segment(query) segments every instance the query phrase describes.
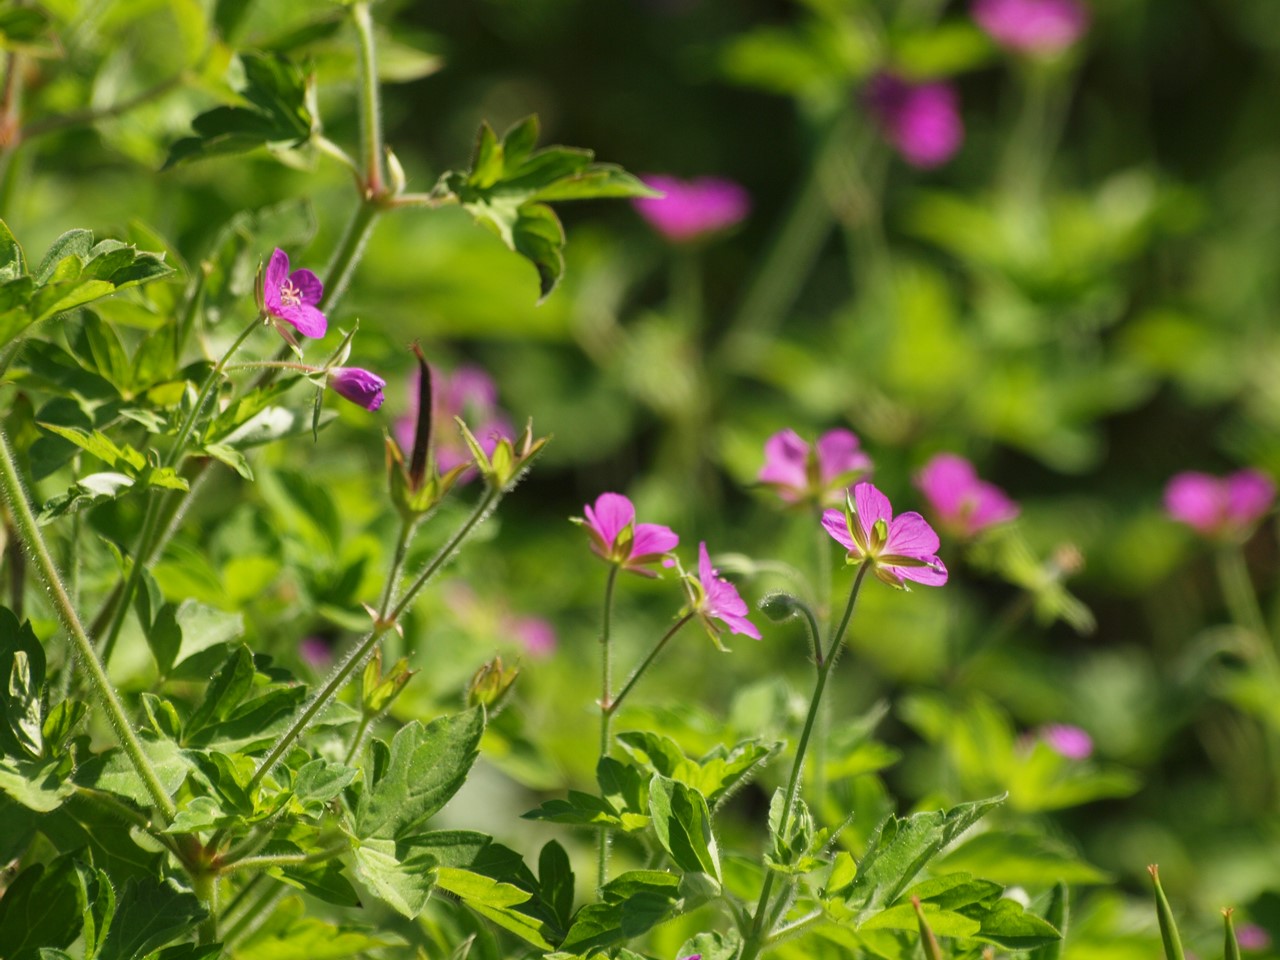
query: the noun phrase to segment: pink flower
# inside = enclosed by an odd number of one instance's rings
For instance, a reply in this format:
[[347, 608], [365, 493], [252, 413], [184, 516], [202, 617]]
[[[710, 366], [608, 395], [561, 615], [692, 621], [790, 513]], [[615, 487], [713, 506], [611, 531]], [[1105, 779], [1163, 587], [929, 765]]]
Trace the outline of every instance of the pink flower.
[[525, 650], [533, 657], [540, 658], [550, 656], [557, 648], [557, 635], [552, 625], [541, 617], [511, 617], [507, 624], [508, 628], [521, 642]]
[[700, 618], [713, 638], [717, 638], [722, 629], [712, 621], [718, 620], [733, 633], [747, 636], [759, 640], [762, 634], [747, 618], [748, 608], [734, 585], [719, 576], [712, 564], [704, 541], [699, 544], [699, 560], [696, 584], [696, 597], [693, 608]]
[[616, 493], [602, 493], [593, 505], [584, 506], [585, 519], [574, 517], [574, 521], [587, 527], [593, 551], [610, 563], [618, 565], [625, 570], [647, 576], [657, 575], [644, 567], [658, 563], [679, 544], [679, 537], [668, 527], [650, 523], [635, 524], [635, 508], [628, 498]]
[[871, 562], [876, 576], [891, 587], [906, 588], [905, 580], [935, 586], [946, 583], [948, 576], [945, 565], [936, 554], [940, 544], [936, 533], [919, 513], [909, 512], [894, 518], [891, 505], [886, 496], [870, 483], [856, 484], [851, 498], [846, 497], [846, 510], [827, 510], [822, 517], [823, 526], [834, 539], [847, 549], [846, 562], [852, 564]]
[[306, 637], [299, 643], [298, 652], [301, 659], [316, 670], [324, 670], [333, 663], [333, 650], [330, 642], [322, 636], [311, 635]]
[[773, 487], [781, 499], [789, 503], [809, 501], [822, 505], [833, 505], [842, 501], [844, 489], [859, 476], [871, 470], [872, 461], [861, 449], [857, 436], [847, 429], [837, 428], [824, 433], [812, 446], [789, 428], [774, 434], [764, 443], [765, 462], [758, 476], [759, 482]]
[[[485, 453], [491, 455], [501, 439], [515, 440], [515, 432], [506, 413], [498, 406], [496, 385], [487, 372], [475, 365], [462, 365], [450, 374], [442, 374], [433, 367], [432, 388], [432, 421], [431, 434], [438, 472], [445, 473], [459, 465], [470, 462], [472, 458], [455, 421], [458, 416], [468, 423]], [[397, 438], [405, 449], [413, 447], [416, 416], [399, 419], [396, 424]], [[476, 477], [476, 470], [468, 470], [459, 478], [465, 482]]]
[[959, 111], [958, 97], [953, 87], [943, 82], [915, 84], [891, 73], [883, 72], [870, 79], [865, 95], [866, 103], [878, 121], [883, 134], [908, 163], [921, 169], [931, 169], [946, 163], [958, 150], [964, 138], [963, 124]]
[[644, 197], [635, 199], [633, 203], [638, 212], [662, 235], [675, 242], [688, 242], [733, 226], [745, 218], [750, 208], [750, 199], [745, 189], [736, 183], [722, 178], [708, 177], [687, 181], [664, 175], [650, 175], [643, 178], [646, 185], [663, 193], [663, 197]]
[[945, 453], [934, 456], [916, 476], [915, 483], [924, 495], [940, 525], [948, 533], [959, 538], [968, 539], [994, 525], [1010, 521], [1018, 516], [1019, 508], [1001, 489], [979, 478], [972, 464], [960, 456]]
[[1040, 738], [1056, 752], [1066, 758], [1074, 760], [1085, 760], [1093, 753], [1093, 741], [1089, 734], [1079, 727], [1063, 724], [1048, 724], [1039, 731]]
[[367, 370], [359, 368], [336, 367], [330, 370], [328, 382], [329, 386], [342, 397], [370, 411], [376, 411], [384, 401], [383, 391], [386, 381]]
[[1272, 938], [1266, 929], [1255, 924], [1243, 924], [1236, 929], [1237, 943], [1243, 949], [1253, 951], [1259, 951], [1267, 949], [1271, 944]]
[[982, 30], [998, 43], [1011, 50], [1036, 55], [1049, 55], [1057, 53], [1074, 44], [1088, 27], [1090, 16], [1089, 8], [1079, 0], [973, 0], [972, 16]]
[[322, 338], [327, 330], [327, 318], [317, 307], [323, 295], [323, 284], [312, 271], [305, 269], [289, 272], [290, 258], [280, 249], [276, 247], [266, 268], [263, 283], [263, 306], [270, 315], [291, 325], [308, 338]]
[[1247, 536], [1254, 524], [1270, 510], [1275, 497], [1276, 489], [1274, 482], [1259, 470], [1246, 469], [1222, 478], [1198, 472], [1184, 472], [1173, 477], [1167, 485], [1164, 496], [1165, 509], [1172, 518], [1188, 525], [1204, 536], [1219, 539], [1239, 539]]

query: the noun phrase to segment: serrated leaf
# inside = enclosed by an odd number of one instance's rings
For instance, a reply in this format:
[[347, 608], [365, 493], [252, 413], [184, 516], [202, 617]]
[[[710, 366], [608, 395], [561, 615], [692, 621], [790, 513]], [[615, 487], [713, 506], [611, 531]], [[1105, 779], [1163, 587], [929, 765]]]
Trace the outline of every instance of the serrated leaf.
[[1009, 899], [1001, 899], [990, 905], [980, 904], [962, 908], [962, 912], [978, 920], [980, 927], [974, 938], [1012, 950], [1023, 950], [1037, 947], [1060, 940], [1060, 932], [1042, 918], [1026, 912], [1020, 903]]
[[97, 960], [138, 960], [154, 950], [169, 943], [192, 930], [207, 917], [207, 912], [195, 895], [182, 889], [171, 879], [163, 881], [148, 878], [141, 880], [129, 879], [120, 895], [111, 927]]
[[719, 858], [706, 801], [697, 791], [683, 784], [656, 774], [649, 783], [649, 809], [654, 829], [659, 841], [678, 867], [688, 872], [705, 873], [721, 881]]
[[418, 915], [429, 900], [434, 883], [433, 868], [436, 862], [427, 854], [414, 854], [402, 862], [397, 858], [395, 841], [387, 839], [368, 839], [361, 842], [354, 850], [353, 858], [357, 875], [373, 893], [403, 916], [412, 919]]
[[511, 884], [497, 881], [489, 877], [466, 870], [439, 866], [435, 872], [437, 885], [459, 897], [471, 909], [541, 950], [551, 950], [552, 946], [547, 937], [552, 933], [544, 922], [516, 908], [530, 900], [531, 894]]
[[234, 650], [211, 680], [201, 703], [193, 712], [184, 726], [184, 738], [189, 740], [192, 735], [206, 726], [225, 720], [242, 701], [252, 685], [255, 672], [252, 653], [242, 644]]
[[539, 897], [552, 913], [562, 930], [567, 930], [572, 912], [574, 896], [574, 876], [568, 855], [559, 843], [553, 840], [547, 842], [541, 850], [538, 867]]
[[0, 753], [16, 758], [29, 759], [39, 758], [44, 751], [43, 720], [41, 701], [46, 669], [44, 649], [27, 621], [20, 622], [8, 608], [0, 607], [0, 692], [4, 693], [0, 708]]

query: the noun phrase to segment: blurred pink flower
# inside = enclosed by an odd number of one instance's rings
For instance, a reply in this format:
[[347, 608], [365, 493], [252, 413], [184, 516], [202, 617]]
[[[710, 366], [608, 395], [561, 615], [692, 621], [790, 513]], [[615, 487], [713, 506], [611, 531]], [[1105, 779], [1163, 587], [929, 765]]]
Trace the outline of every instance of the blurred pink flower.
[[866, 88], [865, 99], [870, 110], [877, 120], [884, 136], [910, 165], [924, 169], [937, 167], [952, 159], [965, 137], [957, 93], [951, 85], [941, 82], [915, 84], [887, 71], [873, 77]]
[[758, 629], [747, 617], [748, 608], [734, 585], [719, 576], [712, 564], [704, 541], [699, 544], [699, 559], [697, 581], [699, 595], [694, 608], [714, 640], [722, 630], [712, 620], [719, 620], [733, 633], [747, 636], [759, 640], [761, 635]]
[[520, 641], [526, 651], [533, 657], [540, 658], [549, 656], [556, 651], [557, 643], [557, 635], [549, 621], [536, 617], [515, 616], [509, 619], [508, 628]]
[[267, 266], [263, 279], [263, 306], [268, 314], [291, 325], [308, 338], [323, 338], [327, 331], [327, 318], [317, 307], [323, 296], [323, 284], [311, 270], [301, 269], [289, 273], [290, 259], [283, 250], [275, 248]]
[[979, 478], [972, 464], [966, 459], [955, 454], [943, 453], [934, 456], [915, 477], [915, 484], [925, 497], [940, 526], [948, 533], [959, 538], [968, 539], [992, 526], [1012, 520], [1019, 514], [1019, 508], [1000, 488]]
[[[438, 471], [444, 473], [473, 459], [454, 418], [460, 417], [467, 423], [486, 454], [492, 454], [500, 439], [514, 440], [515, 432], [507, 415], [498, 405], [496, 385], [487, 372], [477, 365], [462, 365], [450, 374], [441, 373], [433, 367], [432, 387], [433, 409], [431, 435]], [[396, 437], [405, 450], [413, 447], [416, 412], [414, 416], [400, 418], [396, 423]], [[464, 481], [473, 479], [477, 472], [469, 469], [460, 477]]]
[[994, 40], [1007, 48], [1025, 53], [1046, 55], [1059, 52], [1075, 43], [1087, 28], [1090, 20], [1090, 9], [1080, 0], [974, 0], [971, 14], [979, 26]]
[[781, 499], [789, 503], [809, 501], [822, 505], [836, 505], [842, 500], [844, 491], [855, 479], [871, 470], [873, 461], [861, 450], [858, 437], [847, 429], [837, 428], [824, 433], [813, 446], [789, 428], [770, 436], [764, 445], [765, 462], [758, 475], [759, 483], [773, 487]]
[[1237, 943], [1244, 950], [1258, 951], [1267, 949], [1272, 944], [1272, 939], [1267, 930], [1256, 924], [1243, 924], [1236, 928]]
[[679, 537], [667, 526], [649, 523], [635, 524], [635, 508], [629, 499], [617, 493], [602, 493], [593, 505], [584, 506], [584, 518], [573, 518], [575, 522], [586, 527], [590, 536], [592, 550], [608, 562], [619, 566], [623, 569], [646, 576], [656, 576], [653, 572], [645, 568], [661, 561], [663, 557], [678, 545]]
[[1093, 741], [1089, 734], [1080, 727], [1064, 724], [1050, 724], [1040, 728], [1039, 737], [1056, 752], [1066, 758], [1074, 760], [1084, 760], [1093, 754]]
[[707, 177], [686, 181], [663, 175], [648, 175], [642, 178], [646, 185], [663, 193], [663, 197], [642, 197], [632, 201], [636, 209], [661, 235], [674, 242], [688, 242], [735, 225], [746, 217], [750, 208], [750, 197], [741, 185], [723, 178]]
[[333, 651], [330, 642], [320, 635], [309, 635], [300, 642], [298, 648], [298, 654], [302, 660], [316, 670], [324, 670], [333, 663]]
[[894, 517], [891, 504], [885, 495], [870, 483], [856, 484], [845, 510], [828, 510], [823, 515], [822, 522], [828, 533], [847, 550], [846, 563], [873, 562], [875, 575], [890, 586], [904, 588], [907, 580], [937, 587], [947, 582], [948, 575], [945, 565], [936, 554], [940, 544], [936, 533], [918, 513], [910, 512]]
[[1184, 472], [1173, 477], [1167, 485], [1164, 496], [1165, 509], [1172, 518], [1188, 525], [1204, 536], [1220, 539], [1238, 539], [1248, 534], [1255, 523], [1270, 510], [1276, 494], [1275, 482], [1258, 470], [1246, 469], [1222, 478], [1199, 472]]

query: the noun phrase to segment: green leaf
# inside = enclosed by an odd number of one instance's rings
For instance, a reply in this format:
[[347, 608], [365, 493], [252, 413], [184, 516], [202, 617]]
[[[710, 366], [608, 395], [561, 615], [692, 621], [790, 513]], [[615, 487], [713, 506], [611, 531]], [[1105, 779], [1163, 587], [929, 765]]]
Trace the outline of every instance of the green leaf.
[[142, 880], [129, 879], [119, 897], [115, 914], [98, 960], [139, 960], [154, 950], [169, 943], [192, 930], [207, 917], [207, 912], [195, 895], [182, 889], [171, 878], [164, 881], [147, 878]]
[[35, 960], [41, 947], [60, 948], [70, 945], [81, 933], [81, 913], [79, 905], [77, 868], [72, 859], [64, 854], [49, 865], [35, 864], [24, 869], [8, 886], [0, 902], [0, 944], [5, 960]]
[[375, 932], [344, 924], [339, 926], [307, 915], [301, 898], [291, 897], [278, 906], [263, 925], [243, 942], [236, 945], [235, 960], [342, 960], [369, 955], [380, 948], [402, 945], [404, 941], [392, 934]]
[[483, 709], [474, 708], [456, 716], [438, 718], [425, 728], [417, 721], [412, 721], [398, 731], [391, 744], [389, 761], [381, 776], [362, 793], [356, 812], [355, 831], [360, 838], [398, 839], [409, 835], [413, 829], [433, 815], [454, 795], [464, 781], [478, 754], [478, 744], [484, 728]]
[[864, 915], [884, 908], [895, 902], [923, 868], [943, 849], [991, 809], [1003, 802], [1003, 796], [959, 805], [948, 810], [923, 812], [900, 819], [891, 815], [882, 822], [870, 839], [847, 898], [848, 905]]
[[86, 229], [74, 229], [64, 233], [56, 239], [45, 254], [35, 272], [35, 279], [39, 285], [46, 284], [54, 275], [60, 265], [68, 258], [74, 259], [78, 268], [82, 266], [89, 258], [93, 244], [93, 233]]
[[669, 916], [679, 897], [681, 880], [671, 874], [658, 871], [632, 871], [620, 875], [600, 890], [601, 902], [587, 905], [578, 911], [561, 947], [585, 953], [597, 948], [640, 936]]
[[553, 840], [547, 842], [541, 850], [538, 869], [540, 898], [550, 910], [563, 931], [568, 929], [574, 901], [574, 876], [567, 853], [559, 843]]
[[206, 688], [204, 699], [191, 715], [184, 726], [184, 739], [189, 740], [194, 733], [209, 725], [226, 719], [244, 698], [252, 685], [255, 672], [252, 654], [246, 646], [240, 644], [231, 654]]
[[697, 791], [683, 784], [656, 774], [649, 783], [649, 808], [654, 828], [660, 843], [680, 868], [688, 872], [701, 872], [721, 880], [719, 859], [706, 801]]
[[432, 832], [406, 838], [397, 844], [401, 851], [411, 850], [431, 856], [440, 866], [459, 867], [473, 867], [483, 851], [491, 845], [493, 839], [486, 834], [465, 830], [430, 831]]
[[685, 942], [676, 953], [677, 957], [701, 956], [701, 960], [736, 960], [741, 949], [741, 938], [737, 931], [730, 929], [727, 933], [711, 932], [700, 933]]
[[511, 884], [496, 881], [489, 877], [463, 869], [440, 867], [435, 870], [437, 886], [459, 897], [466, 906], [541, 950], [551, 950], [552, 946], [547, 937], [553, 934], [544, 922], [515, 908], [531, 900], [531, 894]]
[[1077, 885], [1108, 883], [1111, 876], [1080, 858], [1072, 849], [1061, 841], [1036, 832], [1003, 830], [982, 833], [966, 840], [937, 862], [940, 867], [950, 870], [962, 870], [1008, 885], [1046, 886], [1060, 882]]
[[0, 760], [0, 791], [26, 808], [44, 813], [57, 809], [74, 791], [74, 785], [66, 781], [61, 760], [18, 760], [5, 758]]
[[964, 908], [960, 911], [978, 920], [981, 926], [974, 938], [1012, 950], [1023, 950], [1038, 947], [1060, 940], [1060, 933], [1051, 924], [1037, 916], [1025, 912], [1021, 904], [1009, 899], [1000, 899], [990, 906], [979, 904]]
[[206, 796], [197, 796], [179, 810], [173, 820], [164, 831], [170, 834], [189, 834], [219, 828], [236, 820], [234, 814], [226, 812], [214, 798]]
[[353, 858], [357, 875], [377, 897], [407, 918], [412, 919], [420, 913], [430, 897], [434, 882], [433, 870], [435, 860], [428, 854], [415, 854], [402, 861], [397, 857], [395, 841], [387, 839], [365, 839], [355, 848]]
[[566, 799], [554, 799], [546, 801], [536, 809], [523, 814], [523, 818], [565, 824], [583, 826], [594, 825], [618, 827], [629, 830], [642, 829], [648, 822], [648, 817], [631, 814], [619, 815], [607, 800], [577, 790], [569, 790]]
[[25, 256], [20, 245], [4, 221], [0, 219], [0, 281], [8, 282], [24, 276], [26, 272]]
[[159, 672], [162, 677], [167, 675], [174, 665], [183, 640], [182, 628], [178, 620], [178, 608], [172, 603], [166, 603], [158, 609], [154, 620], [146, 631], [146, 640], [156, 661]]
[[[1028, 960], [1059, 960], [1062, 948], [1062, 943], [1066, 936], [1069, 916], [1069, 896], [1067, 884], [1061, 882], [1055, 884], [1049, 896], [1049, 902], [1044, 919], [1059, 932], [1062, 938], [1033, 950], [1028, 954]], [[1231, 960], [1231, 954], [1229, 950], [1226, 957]], [[1239, 960], [1238, 952], [1234, 960]]]
[[198, 116], [191, 122], [196, 135], [175, 142], [164, 165], [166, 169], [179, 163], [221, 155], [242, 153], [270, 144], [284, 144], [296, 148], [309, 139], [314, 121], [307, 106], [306, 80], [299, 68], [283, 56], [241, 51], [239, 59], [244, 72], [245, 84], [239, 91], [245, 105], [217, 107]]
[[358, 772], [355, 768], [321, 758], [317, 758], [303, 765], [298, 771], [293, 784], [295, 798], [306, 807], [318, 810], [341, 793], [355, 778]]
[[[933, 903], [922, 903], [921, 907], [928, 925], [935, 935], [956, 938], [971, 938], [981, 930], [981, 923], [958, 912], [942, 909]], [[918, 919], [912, 903], [900, 903], [892, 907], [876, 912], [859, 924], [859, 931], [887, 929], [914, 931], [918, 929]]]
[[0, 709], [0, 752], [16, 758], [39, 758], [44, 752], [43, 726], [41, 700], [46, 664], [43, 648], [26, 620], [21, 623], [10, 610], [0, 607], [0, 689], [4, 694]]
[[[133, 801], [143, 808], [150, 808], [154, 801], [129, 759], [119, 747], [98, 755], [76, 769], [75, 778], [77, 783], [114, 793]], [[172, 796], [193, 769], [192, 760], [171, 740], [143, 734], [139, 738], [143, 749], [166, 792]]]
[[290, 867], [272, 872], [282, 881], [303, 890], [328, 903], [349, 907], [360, 907], [361, 903], [356, 891], [344, 874], [343, 862], [336, 858], [320, 864]]

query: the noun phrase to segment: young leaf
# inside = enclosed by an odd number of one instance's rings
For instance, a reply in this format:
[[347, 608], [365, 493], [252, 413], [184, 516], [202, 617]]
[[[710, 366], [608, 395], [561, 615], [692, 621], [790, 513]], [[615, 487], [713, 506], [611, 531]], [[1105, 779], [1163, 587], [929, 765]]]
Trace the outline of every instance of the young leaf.
[[511, 884], [496, 881], [489, 877], [458, 868], [440, 867], [436, 871], [436, 884], [459, 897], [468, 907], [541, 950], [549, 951], [553, 948], [546, 938], [552, 933], [544, 922], [516, 908], [531, 899], [531, 894]]
[[41, 701], [46, 666], [44, 650], [27, 621], [20, 623], [11, 611], [0, 607], [0, 721], [0, 753], [17, 758], [39, 758], [44, 751], [43, 724]]
[[574, 876], [567, 853], [559, 843], [553, 840], [547, 842], [541, 850], [538, 869], [540, 898], [552, 912], [562, 930], [568, 930], [573, 905], [574, 893]]
[[435, 865], [434, 859], [425, 854], [415, 854], [402, 861], [397, 859], [395, 841], [387, 839], [365, 839], [355, 849], [353, 858], [357, 875], [377, 897], [407, 918], [413, 919], [421, 912], [430, 896], [434, 881], [432, 869]]
[[659, 841], [677, 865], [686, 872], [705, 873], [721, 881], [719, 858], [706, 802], [700, 793], [678, 782], [656, 774], [649, 784], [649, 801], [650, 813]]

